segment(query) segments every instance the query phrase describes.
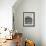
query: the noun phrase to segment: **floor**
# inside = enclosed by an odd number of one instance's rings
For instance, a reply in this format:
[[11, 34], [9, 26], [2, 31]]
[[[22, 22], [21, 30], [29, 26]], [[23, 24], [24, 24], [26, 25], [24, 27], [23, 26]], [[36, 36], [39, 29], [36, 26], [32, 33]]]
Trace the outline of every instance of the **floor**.
[[0, 46], [16, 46], [15, 41], [15, 39], [11, 40], [6, 40], [6, 42], [2, 43]]

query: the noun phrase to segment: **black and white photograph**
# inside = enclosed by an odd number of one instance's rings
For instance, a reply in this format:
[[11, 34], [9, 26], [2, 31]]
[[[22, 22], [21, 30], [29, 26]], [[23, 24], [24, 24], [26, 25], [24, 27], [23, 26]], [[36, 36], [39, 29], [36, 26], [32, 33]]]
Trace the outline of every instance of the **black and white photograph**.
[[34, 27], [35, 25], [35, 12], [23, 12], [23, 26], [28, 27]]

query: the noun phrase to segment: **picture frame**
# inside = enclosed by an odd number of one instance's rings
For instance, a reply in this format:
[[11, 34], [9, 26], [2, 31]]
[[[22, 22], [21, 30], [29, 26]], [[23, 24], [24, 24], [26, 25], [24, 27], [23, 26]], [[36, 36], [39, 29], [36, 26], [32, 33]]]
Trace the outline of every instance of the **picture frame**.
[[15, 29], [15, 20], [14, 16], [15, 17], [13, 12], [13, 21], [12, 19], [13, 23], [13, 32]]
[[26, 27], [34, 27], [35, 25], [35, 12], [23, 12], [23, 26]]

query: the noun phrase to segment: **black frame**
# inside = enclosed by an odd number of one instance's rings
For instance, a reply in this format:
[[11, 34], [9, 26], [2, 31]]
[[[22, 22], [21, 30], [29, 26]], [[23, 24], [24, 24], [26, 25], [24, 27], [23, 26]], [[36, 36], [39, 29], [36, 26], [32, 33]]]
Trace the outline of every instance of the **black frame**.
[[[26, 27], [34, 27], [35, 25], [35, 12], [23, 12], [23, 26]], [[32, 13], [33, 15], [33, 25], [27, 25], [29, 24], [25, 25], [24, 21], [25, 17], [24, 19], [25, 14], [24, 16], [25, 13]]]

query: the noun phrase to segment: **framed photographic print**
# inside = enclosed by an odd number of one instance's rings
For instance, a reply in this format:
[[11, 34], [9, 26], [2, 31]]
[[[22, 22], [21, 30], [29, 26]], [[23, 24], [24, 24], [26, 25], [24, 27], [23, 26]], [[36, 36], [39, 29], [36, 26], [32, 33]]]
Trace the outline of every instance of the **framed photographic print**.
[[35, 12], [23, 12], [23, 26], [26, 27], [34, 27], [35, 25]]

